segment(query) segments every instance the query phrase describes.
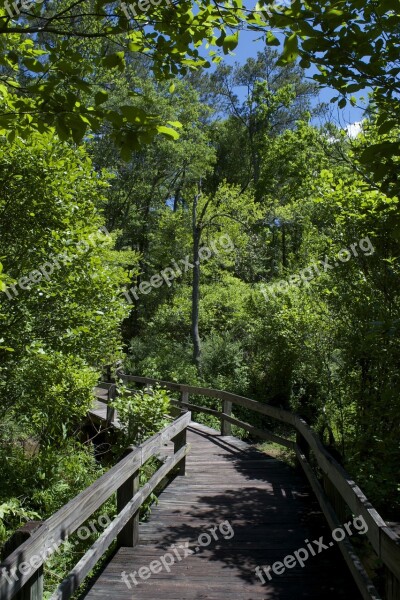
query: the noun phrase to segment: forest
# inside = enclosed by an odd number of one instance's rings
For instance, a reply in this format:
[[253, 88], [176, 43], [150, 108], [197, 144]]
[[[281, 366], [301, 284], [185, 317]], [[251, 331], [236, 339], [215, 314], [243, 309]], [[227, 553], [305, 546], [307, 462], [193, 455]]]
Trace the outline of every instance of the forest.
[[[93, 390], [107, 366], [123, 363], [125, 373], [231, 392], [298, 414], [313, 428], [385, 518], [400, 523], [400, 373], [400, 368], [399, 45], [400, 4], [397, 0], [366, 2], [337, 0], [273, 4], [264, 0], [249, 9], [240, 0], [144, 2], [129, 6], [106, 0], [45, 0], [41, 2], [0, 3], [0, 411], [0, 546], [28, 519], [46, 519], [108, 469], [110, 457], [102, 458], [102, 447], [87, 431], [86, 415], [93, 402]], [[170, 397], [162, 388], [132, 404], [121, 389], [116, 405], [126, 426], [118, 447], [139, 442], [160, 429]], [[252, 58], [234, 60], [243, 28], [259, 38]], [[355, 133], [343, 123], [346, 107], [362, 107], [363, 117]], [[51, 581], [58, 581], [64, 566], [58, 557], [50, 568]], [[331, 103], [320, 100], [323, 87], [336, 92]], [[234, 415], [259, 425], [244, 408]], [[198, 416], [202, 423], [218, 428], [213, 416]], [[234, 435], [248, 440], [246, 432], [234, 427]]]

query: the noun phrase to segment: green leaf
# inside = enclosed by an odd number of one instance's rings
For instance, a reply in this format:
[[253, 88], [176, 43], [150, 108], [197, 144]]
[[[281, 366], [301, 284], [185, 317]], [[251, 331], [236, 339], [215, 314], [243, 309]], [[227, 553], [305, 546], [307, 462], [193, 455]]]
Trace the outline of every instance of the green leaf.
[[44, 65], [40, 62], [34, 58], [24, 57], [23, 60], [23, 64], [31, 71], [37, 73], [43, 72], [45, 69]]
[[142, 109], [138, 107], [126, 105], [121, 107], [121, 112], [128, 121], [132, 123], [145, 123], [148, 119], [148, 114]]
[[280, 44], [279, 39], [271, 32], [273, 31], [268, 31], [266, 35], [266, 44], [270, 46], [279, 46]]
[[385, 134], [390, 132], [395, 129], [398, 125], [399, 124], [395, 121], [391, 120], [387, 120], [379, 126], [379, 134]]
[[76, 144], [80, 144], [86, 132], [87, 128], [87, 124], [80, 114], [76, 113], [71, 114], [73, 115], [68, 115], [68, 122], [69, 122], [73, 139]]
[[181, 129], [183, 126], [181, 122], [177, 121], [167, 121], [167, 124], [172, 126], [173, 127]]
[[226, 36], [223, 40], [222, 46], [224, 54], [227, 54], [232, 51], [237, 47], [239, 40], [239, 34], [237, 31], [236, 33], [232, 35]]
[[100, 91], [96, 93], [95, 98], [95, 102], [96, 106], [97, 106], [107, 101], [109, 96], [108, 94], [109, 93], [104, 90], [100, 90]]
[[62, 114], [58, 115], [57, 115], [55, 123], [56, 131], [61, 141], [67, 141], [70, 137], [70, 130], [68, 126], [66, 125], [65, 120], [65, 116]]
[[133, 52], [137, 52], [142, 51], [144, 47], [143, 44], [139, 44], [135, 42], [129, 42], [128, 47], [129, 51]]
[[125, 63], [124, 52], [121, 51], [107, 56], [103, 58], [102, 63], [104, 67], [111, 68], [117, 68], [121, 71], [123, 71], [125, 67]]
[[165, 126], [159, 125], [161, 126], [157, 126], [157, 129], [158, 133], [162, 134], [175, 140], [179, 139], [180, 136], [178, 132], [171, 128]]
[[280, 64], [287, 64], [291, 63], [295, 61], [298, 55], [298, 39], [297, 34], [294, 33], [285, 39], [284, 47], [282, 55], [281, 54]]

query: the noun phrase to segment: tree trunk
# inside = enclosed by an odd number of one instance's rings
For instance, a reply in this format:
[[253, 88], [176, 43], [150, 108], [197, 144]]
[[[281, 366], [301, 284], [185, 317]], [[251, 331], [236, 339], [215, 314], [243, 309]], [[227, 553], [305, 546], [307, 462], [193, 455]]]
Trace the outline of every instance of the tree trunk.
[[198, 196], [196, 196], [193, 203], [192, 220], [193, 246], [193, 262], [194, 266], [193, 270], [192, 293], [192, 304], [191, 327], [191, 332], [193, 344], [193, 360], [199, 374], [201, 373], [201, 343], [199, 333], [199, 313], [200, 291], [200, 262], [199, 253], [201, 234], [201, 229], [197, 224], [197, 210]]

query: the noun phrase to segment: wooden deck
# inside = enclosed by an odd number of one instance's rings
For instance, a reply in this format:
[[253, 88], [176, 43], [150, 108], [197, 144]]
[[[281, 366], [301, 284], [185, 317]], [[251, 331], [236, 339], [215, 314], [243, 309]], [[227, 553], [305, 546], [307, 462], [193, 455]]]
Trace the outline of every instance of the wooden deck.
[[[108, 418], [108, 408], [107, 406], [111, 399], [110, 392], [110, 387], [108, 384], [108, 390], [97, 386], [93, 391], [94, 395], [93, 400], [93, 404], [91, 408], [88, 412], [88, 416], [97, 423], [101, 423], [101, 425], [107, 424]], [[108, 424], [116, 429], [120, 429], [121, 425], [119, 420], [117, 411], [115, 409], [112, 413], [112, 421]]]
[[[141, 525], [139, 544], [133, 548], [120, 548], [93, 583], [86, 595], [86, 600], [128, 600], [141, 599], [190, 600], [199, 599], [218, 600], [228, 598], [234, 600], [287, 600], [310, 599], [316, 600], [361, 599], [360, 595], [337, 547], [332, 547], [309, 559], [303, 569], [299, 566], [287, 570], [280, 576], [273, 574], [272, 580], [263, 585], [255, 574], [256, 565], [271, 565], [305, 546], [305, 540], [318, 540], [322, 535], [326, 544], [333, 538], [311, 490], [299, 472], [285, 464], [232, 437], [223, 437], [215, 431], [194, 423], [188, 429], [188, 440], [192, 447], [187, 459], [187, 476], [176, 478], [160, 496], [158, 505], [153, 508], [149, 521]], [[141, 567], [148, 567], [152, 561], [159, 561], [168, 552], [173, 553], [173, 545], [181, 558], [185, 552], [178, 546], [188, 541], [194, 554], [172, 564], [168, 573], [165, 569], [143, 581], [137, 574]], [[121, 574], [135, 573], [138, 584], [130, 583], [131, 589], [122, 581]], [[208, 547], [200, 547], [199, 535], [208, 533], [212, 540]], [[234, 533], [230, 540], [230, 527], [218, 529], [223, 521], [229, 521]], [[214, 540], [209, 531], [212, 527], [218, 539]], [[200, 542], [207, 543], [207, 536], [202, 536]], [[145, 569], [140, 572], [147, 576]]]

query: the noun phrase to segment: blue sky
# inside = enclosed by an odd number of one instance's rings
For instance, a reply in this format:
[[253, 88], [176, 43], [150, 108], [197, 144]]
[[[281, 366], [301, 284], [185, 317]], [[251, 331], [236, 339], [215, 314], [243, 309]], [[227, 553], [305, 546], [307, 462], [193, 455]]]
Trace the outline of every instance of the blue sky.
[[[233, 56], [228, 56], [224, 57], [224, 62], [231, 64], [238, 62], [242, 64], [250, 57], [255, 57], [258, 51], [262, 51], [264, 47], [264, 43], [260, 37], [259, 33], [247, 31], [241, 31], [239, 44]], [[338, 109], [337, 104], [330, 104], [330, 108], [332, 112], [331, 119], [335, 121], [343, 127], [355, 122], [359, 122], [362, 118], [363, 114], [363, 110], [357, 107], [353, 107], [349, 104], [344, 110]], [[337, 96], [337, 92], [330, 88], [321, 89], [318, 101], [329, 103], [331, 98]], [[317, 70], [313, 67], [305, 73], [311, 78]], [[278, 33], [277, 38], [283, 38]]]

